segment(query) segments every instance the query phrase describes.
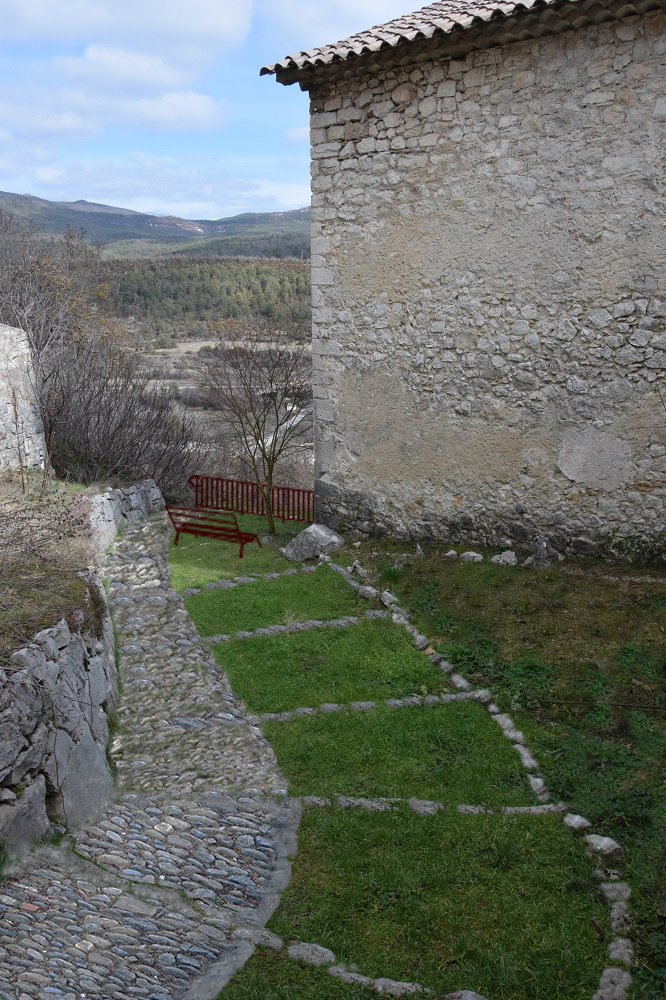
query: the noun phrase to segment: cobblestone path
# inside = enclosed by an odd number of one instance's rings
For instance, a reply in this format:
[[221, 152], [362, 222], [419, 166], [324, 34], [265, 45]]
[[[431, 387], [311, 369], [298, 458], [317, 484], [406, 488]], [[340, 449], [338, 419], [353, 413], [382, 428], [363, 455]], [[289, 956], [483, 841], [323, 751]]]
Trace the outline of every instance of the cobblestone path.
[[289, 877], [288, 855], [293, 852], [300, 805], [284, 798], [285, 786], [271, 749], [199, 639], [179, 596], [170, 587], [165, 555], [166, 531], [163, 514], [130, 526], [109, 555], [105, 569], [119, 645], [123, 691], [111, 753], [118, 783], [115, 800], [73, 837], [58, 845], [43, 846], [9, 869], [0, 889], [0, 1000], [78, 1000], [83, 996], [109, 1000], [212, 1000], [253, 949], [247, 938], [269, 918]]

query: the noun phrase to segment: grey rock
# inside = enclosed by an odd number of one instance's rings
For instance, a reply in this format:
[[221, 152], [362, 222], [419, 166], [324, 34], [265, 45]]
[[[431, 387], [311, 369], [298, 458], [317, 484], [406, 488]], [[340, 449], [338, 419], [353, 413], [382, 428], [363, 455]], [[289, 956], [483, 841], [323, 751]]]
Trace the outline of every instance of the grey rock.
[[585, 829], [590, 827], [591, 823], [586, 819], [580, 815], [568, 813], [563, 817], [563, 822], [572, 829], [577, 830]]
[[600, 987], [591, 1000], [626, 1000], [632, 980], [631, 976], [626, 970], [617, 968], [606, 968], [602, 974], [600, 982]]
[[462, 553], [458, 559], [462, 562], [467, 562], [480, 563], [484, 561], [484, 558], [482, 554], [469, 550]]
[[450, 674], [451, 683], [457, 688], [465, 691], [469, 690], [471, 686], [467, 680], [457, 673], [454, 672]]
[[359, 577], [361, 580], [366, 581], [369, 575], [367, 571], [361, 566], [358, 560], [354, 560], [353, 564], [349, 567], [347, 567], [347, 571]]
[[377, 597], [378, 591], [374, 587], [367, 585], [360, 587], [358, 591], [359, 596], [365, 599], [373, 599]]
[[110, 798], [113, 790], [113, 781], [109, 771], [104, 750], [97, 746], [88, 731], [74, 747], [69, 756], [69, 766], [67, 774], [61, 786], [61, 802], [62, 810], [61, 817], [68, 826], [77, 826], [83, 822], [91, 812]]
[[506, 550], [500, 554], [496, 555], [491, 558], [490, 562], [497, 565], [513, 567], [517, 565], [517, 558], [513, 550]]
[[627, 902], [631, 896], [631, 889], [628, 884], [621, 882], [606, 882], [601, 884], [600, 888], [607, 901], [612, 903], [619, 902]]
[[440, 811], [444, 811], [447, 807], [442, 803], [434, 802], [412, 798], [408, 800], [409, 807], [415, 812], [420, 815], [434, 815]]
[[373, 986], [373, 981], [371, 978], [349, 971], [343, 966], [330, 966], [327, 971], [332, 976], [348, 984], [366, 986]]
[[396, 603], [397, 599], [393, 594], [388, 591], [381, 592], [380, 599], [383, 605], [389, 608]]
[[621, 861], [624, 852], [620, 845], [610, 838], [593, 834], [585, 836], [585, 841], [590, 849], [595, 853], [612, 861]]
[[618, 901], [613, 903], [611, 907], [610, 918], [611, 928], [617, 933], [621, 933], [626, 932], [630, 924], [628, 906], [625, 901]]
[[284, 946], [284, 941], [277, 935], [264, 928], [258, 929], [241, 928], [235, 931], [233, 936], [238, 939], [250, 941], [253, 944], [268, 947], [274, 950], [281, 950]]
[[333, 952], [325, 948], [315, 944], [299, 942], [291, 945], [287, 949], [287, 953], [290, 958], [315, 966], [331, 965], [336, 963], [336, 957]]
[[281, 551], [286, 558], [293, 561], [303, 562], [308, 559], [314, 559], [338, 550], [344, 545], [344, 539], [335, 532], [323, 525], [312, 524], [288, 543]]
[[535, 759], [527, 748], [519, 744], [515, 744], [515, 747], [521, 758], [522, 762], [526, 769], [531, 770], [538, 770], [538, 765]]
[[451, 549], [445, 553], [444, 554], [444, 558], [453, 560], [458, 558], [458, 554], [456, 550], [455, 549]]
[[430, 991], [415, 983], [399, 982], [384, 978], [374, 980], [374, 989], [378, 994], [382, 994], [399, 997], [408, 995], [429, 993]]
[[351, 702], [351, 709], [355, 711], [368, 711], [376, 707], [376, 703], [372, 701], [360, 701], [356, 702]]
[[46, 796], [45, 778], [39, 774], [25, 789], [21, 798], [8, 805], [0, 805], [0, 840], [4, 841], [11, 852], [24, 850], [28, 845], [38, 840], [50, 831], [51, 825], [45, 808]]
[[486, 998], [473, 991], [463, 990], [446, 995], [442, 1000], [486, 1000]]
[[633, 964], [634, 952], [631, 941], [627, 938], [623, 937], [618, 937], [609, 944], [608, 951], [609, 958], [614, 961], [621, 962], [627, 965]]
[[530, 565], [534, 568], [548, 568], [559, 559], [559, 554], [552, 547], [544, 535], [537, 535], [534, 544], [534, 551], [531, 557], [531, 561]]

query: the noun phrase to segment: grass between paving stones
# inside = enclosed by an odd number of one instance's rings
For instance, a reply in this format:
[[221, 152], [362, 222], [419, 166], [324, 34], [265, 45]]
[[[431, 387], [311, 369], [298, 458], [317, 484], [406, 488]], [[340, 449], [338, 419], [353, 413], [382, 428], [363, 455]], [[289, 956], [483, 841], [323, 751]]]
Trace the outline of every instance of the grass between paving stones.
[[[293, 877], [268, 928], [285, 938], [311, 942], [330, 948], [340, 962], [357, 965], [361, 974], [416, 982], [434, 990], [437, 997], [461, 989], [472, 989], [493, 1000], [588, 1000], [597, 988], [606, 950], [607, 907], [596, 898], [592, 863], [580, 849], [580, 844], [557, 816], [525, 817], [454, 816], [419, 817], [405, 810], [392, 814], [306, 809], [299, 833], [300, 850], [294, 862]], [[222, 993], [223, 1000], [307, 995], [288, 992], [292, 975], [299, 990], [304, 980], [312, 987], [308, 996], [327, 998], [341, 995], [316, 972], [303, 974], [277, 957], [259, 954]], [[258, 992], [261, 974], [266, 977], [263, 994]]]
[[346, 984], [328, 974], [327, 969], [303, 965], [289, 959], [285, 952], [275, 952], [266, 948], [258, 948], [250, 960], [234, 977], [219, 995], [219, 1000], [313, 1000], [368, 1000], [373, 994], [365, 987]]
[[401, 628], [389, 620], [364, 620], [348, 628], [315, 630], [295, 635], [232, 641], [213, 648], [216, 659], [228, 674], [234, 691], [241, 696], [251, 710], [257, 712], [279, 712], [302, 706], [316, 706], [325, 702], [349, 703], [353, 701], [399, 698], [413, 694], [445, 692], [451, 690], [447, 676], [422, 653], [415, 649], [412, 638]]
[[328, 796], [338, 794], [366, 797], [396, 796], [402, 798], [414, 797], [458, 805], [534, 805], [534, 800], [517, 753], [482, 707], [475, 703], [464, 702], [446, 705], [374, 710], [370, 712], [344, 712], [301, 717], [289, 722], [267, 722], [263, 730], [276, 753], [280, 769], [288, 780], [290, 794]]
[[[197, 587], [222, 579], [232, 579], [237, 576], [281, 572], [298, 564], [287, 561], [280, 553], [279, 549], [287, 544], [289, 540], [305, 528], [305, 524], [291, 522], [284, 525], [276, 524], [277, 533], [271, 542], [263, 543], [260, 549], [255, 541], [245, 547], [243, 558], [239, 558], [237, 545], [219, 540], [180, 535], [178, 547], [170, 540], [168, 553], [171, 581], [175, 589], [180, 590], [190, 587]], [[248, 515], [236, 515], [241, 531], [258, 534], [261, 541], [266, 535], [267, 528], [265, 518]]]
[[310, 574], [301, 574], [276, 581], [263, 581], [239, 586], [231, 591], [219, 590], [204, 590], [201, 594], [185, 597], [186, 607], [202, 636], [221, 634], [232, 634], [239, 630], [252, 630], [270, 625], [304, 621], [312, 619], [323, 620], [362, 613], [369, 605], [357, 598], [355, 593], [343, 579], [323, 565], [317, 570], [315, 583]]
[[628, 564], [565, 563], [543, 572], [446, 561], [441, 547], [425, 547], [425, 556], [394, 566], [394, 557], [380, 551], [374, 560], [368, 551], [384, 549], [384, 542], [363, 544], [360, 562], [378, 576], [378, 584], [388, 585], [415, 616], [415, 624], [453, 661], [474, 685], [490, 686], [501, 708], [512, 712], [540, 764], [551, 793], [594, 822], [594, 831], [614, 837], [625, 849], [623, 875], [632, 886], [632, 936], [637, 949], [631, 1000], [666, 999], [666, 711], [648, 711], [644, 706], [666, 706], [666, 584], [569, 576], [563, 570], [615, 576], [641, 576], [643, 572]]

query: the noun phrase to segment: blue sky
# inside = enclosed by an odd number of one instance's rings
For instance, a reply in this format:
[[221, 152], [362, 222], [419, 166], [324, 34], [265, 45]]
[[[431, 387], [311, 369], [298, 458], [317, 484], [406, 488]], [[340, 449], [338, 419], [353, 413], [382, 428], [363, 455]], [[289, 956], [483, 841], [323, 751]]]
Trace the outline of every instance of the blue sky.
[[414, 9], [406, 0], [144, 0], [0, 0], [0, 190], [33, 194], [53, 200], [86, 199], [148, 212], [194, 218], [217, 218], [248, 211], [276, 211], [299, 207], [309, 203], [308, 95], [295, 86], [283, 87], [272, 77], [259, 77], [259, 69], [293, 52], [331, 42]]

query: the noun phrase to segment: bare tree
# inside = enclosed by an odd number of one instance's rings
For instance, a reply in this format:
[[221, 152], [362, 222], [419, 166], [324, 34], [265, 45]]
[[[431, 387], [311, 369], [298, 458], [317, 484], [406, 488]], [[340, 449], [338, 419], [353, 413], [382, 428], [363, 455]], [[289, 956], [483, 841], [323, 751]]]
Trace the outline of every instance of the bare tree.
[[113, 323], [98, 314], [107, 291], [101, 279], [100, 249], [87, 243], [83, 232], [67, 231], [64, 236], [47, 240], [40, 238], [34, 229], [0, 211], [0, 321], [24, 330], [29, 340], [33, 358], [35, 395], [40, 404], [50, 462], [56, 472], [89, 483], [104, 479], [123, 481], [154, 478], [167, 497], [178, 498], [189, 475], [197, 469], [203, 454], [202, 438], [194, 421], [187, 416], [170, 390], [153, 386], [149, 373], [141, 369]]
[[237, 446], [237, 457], [249, 467], [265, 502], [268, 530], [271, 535], [276, 532], [271, 500], [276, 469], [281, 461], [294, 452], [309, 437], [312, 426], [311, 403], [311, 359], [308, 347], [291, 339], [287, 331], [281, 332], [268, 323], [232, 327], [226, 341], [199, 359], [196, 378], [206, 403], [219, 412], [228, 432], [232, 434]]

